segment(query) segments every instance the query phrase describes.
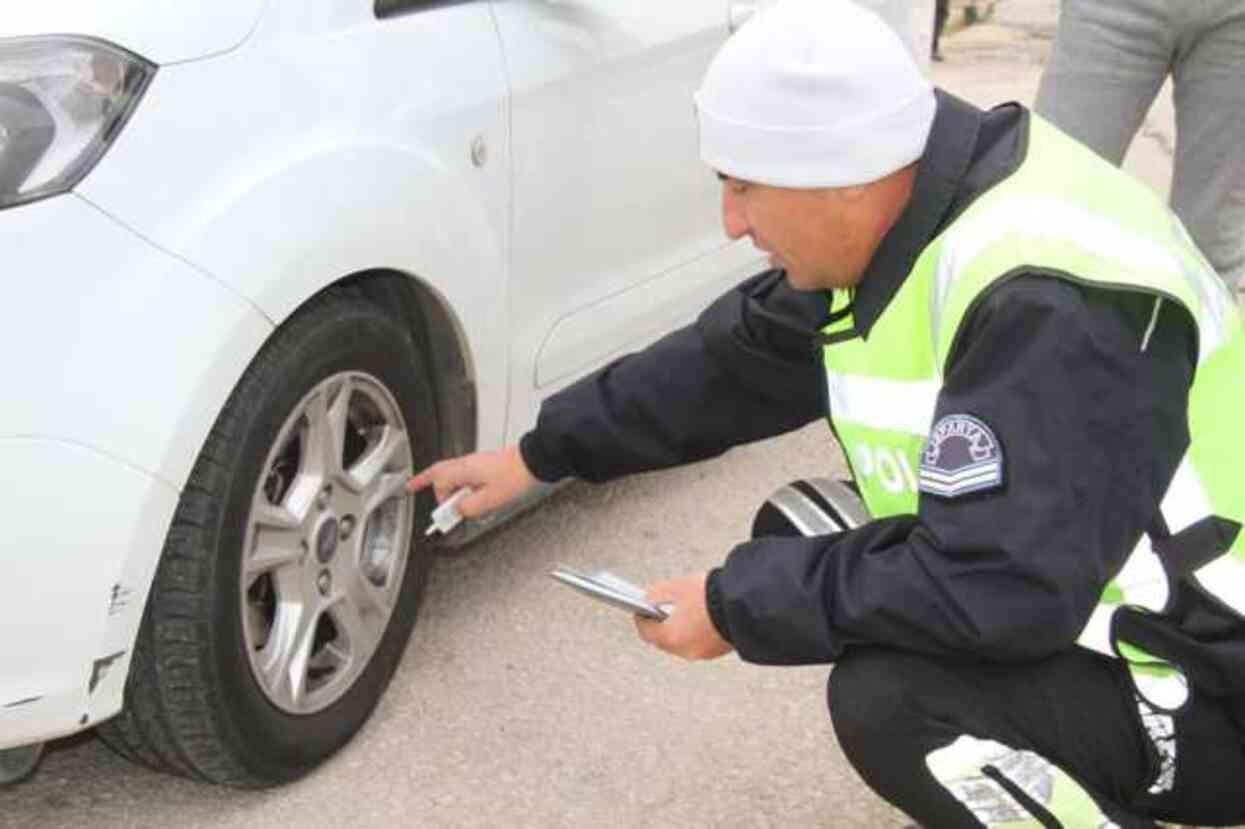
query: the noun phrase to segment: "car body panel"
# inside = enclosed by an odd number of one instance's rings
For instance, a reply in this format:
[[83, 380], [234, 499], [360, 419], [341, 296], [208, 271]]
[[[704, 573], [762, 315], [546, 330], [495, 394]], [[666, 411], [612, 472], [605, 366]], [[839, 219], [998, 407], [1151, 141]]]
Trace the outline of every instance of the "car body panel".
[[0, 750], [71, 733], [99, 722], [119, 712], [133, 647], [162, 542], [179, 495], [169, 484], [92, 448], [43, 437], [0, 437], [0, 465], [24, 471], [20, 478], [6, 475], [0, 482], [0, 498], [9, 554], [0, 558], [0, 604], [7, 618], [20, 620], [20, 627], [5, 627], [11, 634], [0, 638]]
[[[487, 3], [454, 4], [378, 21], [370, 13], [370, 2], [277, 0], [246, 46], [218, 59], [162, 69], [116, 144], [78, 191], [153, 243], [217, 276], [279, 324], [316, 292], [350, 274], [384, 267], [421, 280], [451, 308], [471, 311], [457, 316], [471, 353], [473, 376], [481, 392], [477, 443], [499, 442], [504, 426], [506, 395], [506, 261], [508, 225], [508, 148], [504, 73], [493, 21]], [[224, 89], [246, 89], [212, 109], [201, 105]], [[477, 143], [484, 146], [485, 164], [476, 167], [471, 152]], [[139, 176], [150, 185], [134, 188]]]
[[154, 3], [149, 0], [41, 0], [37, 2], [10, 2], [0, 18], [0, 37], [49, 35], [53, 34], [89, 36], [119, 44], [157, 64], [168, 64], [201, 58], [233, 49], [245, 40], [254, 27], [268, 0], [231, 0], [224, 2], [209, 0], [181, 0], [175, 3]]
[[672, 309], [663, 301], [688, 292], [703, 299], [726, 288], [731, 269], [718, 267], [719, 282], [688, 277], [705, 258], [728, 247], [717, 217], [717, 181], [699, 160], [692, 95], [711, 57], [728, 37], [726, 0], [688, 0], [673, 5], [659, 0], [584, 0], [571, 4], [552, 4], [538, 0], [494, 0], [511, 88], [514, 168], [511, 318], [515, 327], [511, 384], [516, 415], [511, 437], [527, 427], [545, 387], [595, 366], [622, 350], [641, 346], [646, 335], [670, 323]]
[[[935, 0], [852, 0], [858, 4], [874, 11], [894, 28], [922, 70], [926, 72], [929, 68], [935, 5]], [[747, 20], [758, 10], [771, 6], [780, 0], [731, 0], [731, 18]]]
[[934, 18], [934, 0], [855, 0], [862, 5], [873, 10], [896, 27], [901, 39], [909, 49], [918, 65], [924, 70], [928, 70]]
[[6, 360], [6, 379], [12, 389], [45, 391], [10, 395], [0, 413], [0, 437], [45, 437], [89, 447], [181, 488], [213, 421], [240, 375], [273, 328], [251, 304], [205, 272], [153, 246], [72, 193], [0, 213], [0, 249], [5, 250], [5, 273], [22, 281], [21, 301], [0, 305], [0, 354], [23, 356]]
[[541, 399], [609, 359], [639, 348], [695, 318], [712, 298], [765, 267], [765, 261], [749, 243], [737, 243], [700, 257], [584, 308], [573, 310], [557, 321], [544, 342], [536, 364], [536, 393], [533, 397], [530, 419], [516, 415], [517, 439], [534, 421]]

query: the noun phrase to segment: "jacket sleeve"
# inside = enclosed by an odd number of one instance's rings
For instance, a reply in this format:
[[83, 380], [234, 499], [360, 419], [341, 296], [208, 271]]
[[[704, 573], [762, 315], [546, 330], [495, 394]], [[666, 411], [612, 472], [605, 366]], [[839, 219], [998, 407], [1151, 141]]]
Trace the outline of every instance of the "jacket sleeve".
[[1186, 410], [1195, 359], [1194, 329], [1186, 313], [1169, 302], [1160, 305], [1151, 335], [1146, 334], [1155, 307], [1152, 299], [1085, 288], [1054, 278], [1028, 275], [993, 289], [965, 322], [936, 406], [935, 421], [948, 414], [969, 414], [987, 423], [1002, 445], [1005, 478], [999, 488], [950, 498], [919, 493], [917, 514], [876, 520], [852, 531], [814, 538], [764, 538], [740, 545], [710, 577], [707, 592], [714, 623], [747, 661], [771, 664], [834, 662], [851, 643], [867, 643], [936, 654], [969, 654], [996, 661], [1035, 660], [1074, 644], [1103, 590], [1148, 526], [1188, 441]]
[[[791, 431], [825, 414], [823, 382], [811, 336], [826, 313], [826, 300], [822, 294], [795, 291], [788, 287], [781, 272], [768, 271], [747, 280], [715, 301], [694, 323], [667, 336], [640, 352], [625, 356], [543, 402], [536, 427], [522, 438], [519, 449], [535, 477], [548, 482], [571, 476], [598, 482], [624, 475], [715, 457], [733, 446]], [[775, 315], [788, 324], [775, 324]]]

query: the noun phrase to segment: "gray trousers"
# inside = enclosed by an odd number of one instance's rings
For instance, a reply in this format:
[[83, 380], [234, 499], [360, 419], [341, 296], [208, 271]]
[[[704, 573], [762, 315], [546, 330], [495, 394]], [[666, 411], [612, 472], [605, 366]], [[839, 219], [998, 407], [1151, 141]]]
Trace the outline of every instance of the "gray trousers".
[[1173, 77], [1176, 130], [1171, 205], [1207, 258], [1232, 289], [1245, 275], [1245, 0], [1063, 0], [1054, 50], [1042, 79], [1035, 110], [1118, 166], [1169, 71]]

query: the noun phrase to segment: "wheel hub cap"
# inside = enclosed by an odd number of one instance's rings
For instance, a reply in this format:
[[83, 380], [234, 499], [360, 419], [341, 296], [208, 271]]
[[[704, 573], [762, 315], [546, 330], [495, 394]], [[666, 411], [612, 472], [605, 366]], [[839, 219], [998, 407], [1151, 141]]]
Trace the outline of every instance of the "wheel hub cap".
[[390, 392], [375, 377], [349, 371], [323, 380], [294, 407], [276, 436], [252, 498], [240, 578], [244, 639], [253, 676], [263, 693], [280, 709], [297, 716], [321, 711], [342, 697], [362, 674], [383, 637], [398, 602], [412, 542], [415, 500], [406, 497], [405, 484], [413, 470], [413, 457], [400, 407]]

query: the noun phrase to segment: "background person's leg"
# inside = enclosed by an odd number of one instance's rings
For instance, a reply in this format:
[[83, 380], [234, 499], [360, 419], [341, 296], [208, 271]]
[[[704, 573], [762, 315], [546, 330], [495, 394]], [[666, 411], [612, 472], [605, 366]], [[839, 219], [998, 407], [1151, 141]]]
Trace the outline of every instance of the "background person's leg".
[[937, 61], [941, 61], [942, 57], [940, 49], [940, 42], [949, 14], [949, 6], [950, 0], [936, 0], [935, 5], [935, 12], [931, 52], [931, 58]]
[[1037, 112], [1118, 166], [1168, 72], [1175, 49], [1175, 34], [1167, 13], [1167, 0], [1063, 0], [1053, 51], [1045, 67], [1035, 105]]
[[1156, 756], [1143, 734], [1127, 678], [1118, 662], [1078, 649], [1032, 665], [997, 666], [861, 646], [851, 650], [830, 674], [828, 703], [839, 743], [858, 773], [878, 794], [926, 827], [1033, 826], [1099, 826], [1107, 816], [1123, 827], [1153, 825], [1121, 813], [1119, 804], [1129, 803], [1150, 784], [1157, 771]]
[[1245, 272], [1245, 5], [1238, 0], [1189, 3], [1182, 0], [1170, 0], [1174, 13], [1185, 18], [1173, 72], [1177, 133], [1171, 203], [1201, 250], [1233, 291]]

